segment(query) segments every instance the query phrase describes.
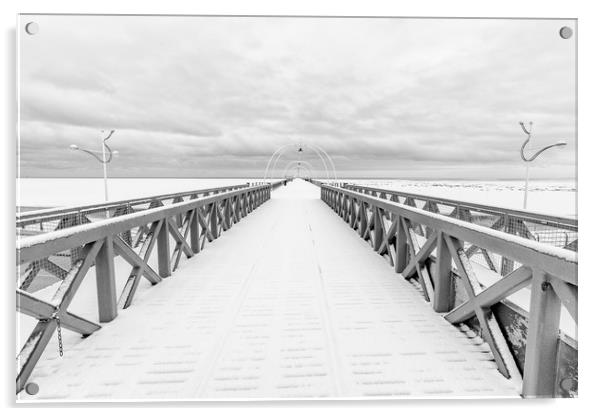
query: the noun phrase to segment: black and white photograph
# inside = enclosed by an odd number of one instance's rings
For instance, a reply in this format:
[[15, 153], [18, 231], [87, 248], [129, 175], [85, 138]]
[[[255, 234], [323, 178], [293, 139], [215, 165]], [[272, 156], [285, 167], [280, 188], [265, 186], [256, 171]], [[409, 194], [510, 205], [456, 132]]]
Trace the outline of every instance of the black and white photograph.
[[15, 391], [16, 403], [248, 401], [578, 398], [577, 63], [578, 25], [574, 16], [552, 18], [238, 15], [49, 14], [19, 13], [16, 25], [17, 129], [16, 174], [16, 284]]

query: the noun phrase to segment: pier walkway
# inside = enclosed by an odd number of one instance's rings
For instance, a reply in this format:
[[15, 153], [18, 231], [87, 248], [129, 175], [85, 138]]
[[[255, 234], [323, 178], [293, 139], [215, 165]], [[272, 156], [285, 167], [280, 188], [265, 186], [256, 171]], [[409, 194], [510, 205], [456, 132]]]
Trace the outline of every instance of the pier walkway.
[[361, 238], [320, 199], [320, 187], [298, 179], [272, 192], [271, 198], [195, 256], [182, 260], [177, 271], [154, 287], [143, 281], [134, 306], [120, 311], [117, 317], [86, 339], [63, 329], [64, 357], [58, 356], [56, 334], [51, 340], [28, 380], [41, 388], [35, 397], [22, 392], [17, 395], [22, 400], [66, 399], [70, 400], [272, 398], [402, 396], [476, 396], [519, 397], [521, 386], [499, 373], [488, 344], [465, 326], [458, 327], [449, 323], [425, 301], [419, 285], [403, 278]]

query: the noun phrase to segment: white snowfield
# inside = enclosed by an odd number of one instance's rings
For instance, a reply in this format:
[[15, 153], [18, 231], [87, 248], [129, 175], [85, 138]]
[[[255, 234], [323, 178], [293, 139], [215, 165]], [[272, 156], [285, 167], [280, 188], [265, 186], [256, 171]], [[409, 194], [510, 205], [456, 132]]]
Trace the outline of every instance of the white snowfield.
[[38, 384], [41, 390], [35, 397], [21, 392], [20, 400], [159, 400], [387, 397], [519, 397], [519, 386], [499, 374], [487, 345], [471, 331], [462, 332], [433, 311], [414, 286], [399, 275], [320, 200], [318, 187], [297, 179], [272, 193], [272, 198], [191, 259], [185, 260], [174, 274], [156, 286], [139, 291], [132, 306], [86, 340], [65, 331], [65, 356], [59, 358], [55, 335], [29, 380]]

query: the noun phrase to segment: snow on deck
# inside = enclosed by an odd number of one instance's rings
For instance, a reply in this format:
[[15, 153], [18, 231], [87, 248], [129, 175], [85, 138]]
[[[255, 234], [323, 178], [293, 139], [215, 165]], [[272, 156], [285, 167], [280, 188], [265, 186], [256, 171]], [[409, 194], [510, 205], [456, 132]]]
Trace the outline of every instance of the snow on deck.
[[517, 387], [498, 372], [488, 348], [479, 337], [467, 336], [435, 313], [412, 284], [402, 278], [319, 199], [319, 187], [297, 180], [273, 192], [272, 199], [231, 228], [198, 255], [182, 262], [179, 270], [156, 286], [140, 292], [131, 307], [86, 340], [73, 336], [67, 338], [64, 357], [58, 357], [55, 335], [29, 380], [38, 384], [41, 390], [35, 397], [22, 393], [19, 399], [50, 400], [57, 399], [80, 400], [160, 399], [291, 398], [386, 396], [392, 397], [449, 396], [518, 396]]

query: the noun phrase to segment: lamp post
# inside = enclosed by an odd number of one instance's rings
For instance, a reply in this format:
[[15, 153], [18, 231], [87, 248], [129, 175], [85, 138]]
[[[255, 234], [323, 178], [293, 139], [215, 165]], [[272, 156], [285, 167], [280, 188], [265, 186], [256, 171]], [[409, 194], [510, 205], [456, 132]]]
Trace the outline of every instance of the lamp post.
[[[113, 156], [117, 156], [119, 152], [110, 148], [106, 142], [109, 140], [115, 131], [116, 130], [111, 130], [107, 137], [101, 139], [101, 152], [82, 148], [74, 144], [69, 146], [72, 151], [81, 151], [86, 153], [92, 156], [103, 165], [104, 189], [105, 198], [105, 202], [108, 202], [108, 190], [107, 169], [107, 165], [113, 160]], [[101, 157], [98, 155], [102, 155]]]
[[272, 178], [274, 169], [286, 149], [290, 149], [291, 147], [295, 148], [298, 153], [304, 152], [307, 148], [315, 153], [320, 159], [324, 166], [328, 181], [330, 178], [329, 165], [325, 162], [329, 162], [335, 182], [337, 180], [336, 169], [333, 161], [329, 154], [323, 149], [317, 145], [305, 143], [290, 143], [282, 146], [273, 152], [266, 166], [264, 173], [264, 183], [270, 171], [270, 167], [272, 175], [269, 177]]
[[290, 168], [296, 168], [297, 172], [297, 176], [300, 177], [300, 169], [303, 168], [309, 173], [310, 177], [313, 177], [313, 166], [309, 162], [301, 160], [298, 160], [294, 161], [290, 161], [285, 167], [283, 171], [285, 178], [287, 173], [292, 169]]
[[526, 171], [524, 191], [523, 205], [523, 209], [527, 209], [527, 202], [529, 182], [529, 163], [533, 161], [541, 154], [545, 151], [551, 148], [556, 147], [564, 146], [567, 144], [566, 141], [558, 141], [557, 143], [545, 146], [536, 152], [530, 157], [526, 157], [524, 151], [526, 146], [531, 138], [532, 126], [533, 122], [529, 122], [529, 129], [526, 128], [524, 122], [518, 122], [524, 132], [527, 136], [527, 138], [522, 145], [520, 151], [522, 160], [526, 163]]

